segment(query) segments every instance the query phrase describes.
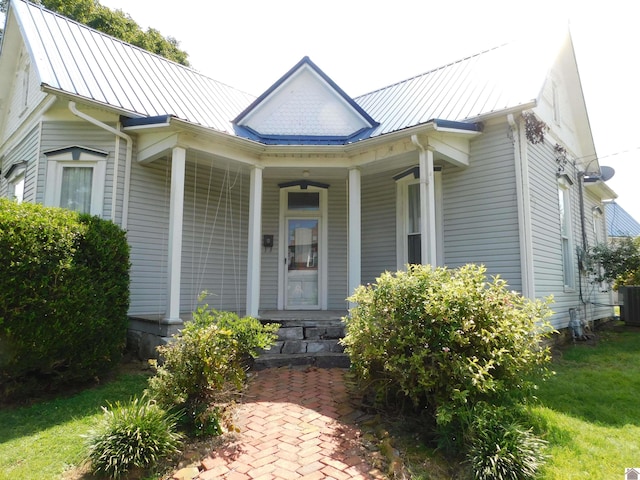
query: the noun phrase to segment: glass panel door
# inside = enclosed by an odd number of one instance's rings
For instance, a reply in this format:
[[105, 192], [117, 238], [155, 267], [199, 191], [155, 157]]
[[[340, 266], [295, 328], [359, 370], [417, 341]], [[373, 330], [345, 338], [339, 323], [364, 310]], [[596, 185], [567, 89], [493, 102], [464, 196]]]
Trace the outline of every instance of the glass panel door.
[[286, 285], [285, 291], [286, 297], [285, 302], [286, 308], [319, 308], [318, 286], [319, 282], [318, 260], [319, 218], [288, 218], [286, 222], [287, 228], [287, 269], [285, 277]]

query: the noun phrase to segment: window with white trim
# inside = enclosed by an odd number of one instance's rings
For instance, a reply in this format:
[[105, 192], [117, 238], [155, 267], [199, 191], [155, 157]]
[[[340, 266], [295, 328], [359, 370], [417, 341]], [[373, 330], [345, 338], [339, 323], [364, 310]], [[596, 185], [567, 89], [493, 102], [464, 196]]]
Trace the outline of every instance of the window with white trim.
[[[394, 177], [397, 187], [397, 265], [398, 269], [404, 269], [407, 264], [419, 264], [423, 263], [421, 224], [421, 213], [420, 190], [419, 168], [415, 167]], [[436, 206], [436, 225], [441, 225], [441, 211], [437, 207], [441, 202], [440, 166], [434, 170], [434, 182]], [[441, 251], [441, 231], [436, 237], [438, 264], [442, 264]]]
[[565, 175], [559, 179], [558, 190], [559, 205], [561, 245], [562, 261], [564, 284], [565, 289], [570, 290], [575, 289], [574, 251], [572, 233], [572, 222], [571, 199], [570, 191], [571, 183]]
[[26, 161], [22, 161], [10, 166], [5, 176], [8, 183], [8, 192], [9, 198], [13, 199], [20, 203], [24, 200], [25, 174], [27, 163]]
[[45, 152], [47, 159], [47, 174], [45, 200], [45, 204], [65, 208], [83, 213], [89, 213], [93, 215], [102, 215], [104, 196], [107, 152], [75, 146], [53, 151]]

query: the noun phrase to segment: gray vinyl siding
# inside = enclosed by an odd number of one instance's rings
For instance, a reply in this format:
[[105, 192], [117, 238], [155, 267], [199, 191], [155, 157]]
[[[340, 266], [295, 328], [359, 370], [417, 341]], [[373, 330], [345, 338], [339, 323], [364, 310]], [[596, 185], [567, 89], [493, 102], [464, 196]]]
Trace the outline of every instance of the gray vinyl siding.
[[443, 171], [443, 193], [444, 253], [445, 265], [454, 268], [470, 263], [486, 265], [488, 276], [499, 275], [508, 282], [511, 289], [518, 291], [522, 289], [516, 182], [513, 145], [509, 136], [506, 122], [495, 125], [487, 126], [483, 134], [471, 142], [469, 167], [462, 169], [446, 167]]
[[185, 178], [181, 299], [181, 312], [194, 311], [199, 294], [204, 291], [209, 292], [205, 302], [213, 309], [241, 312], [246, 308], [247, 226], [250, 186], [248, 172], [240, 167], [234, 166], [227, 169], [212, 167], [190, 155], [187, 160]]
[[348, 276], [348, 258], [347, 254], [348, 232], [348, 217], [346, 180], [332, 181], [328, 192], [328, 293], [328, 310], [341, 310], [347, 308], [346, 299], [349, 295], [347, 282]]
[[132, 166], [128, 226], [128, 240], [131, 248], [130, 255], [131, 263], [130, 276], [131, 280], [130, 315], [155, 314], [164, 314], [166, 310], [167, 284], [167, 267], [170, 177], [170, 162], [162, 158], [145, 166], [133, 161]]
[[[44, 202], [45, 189], [54, 187], [46, 184], [47, 158], [42, 152], [65, 147], [72, 145], [77, 145], [108, 152], [106, 170], [103, 203], [102, 218], [111, 219], [111, 208], [113, 189], [113, 177], [115, 142], [115, 136], [109, 132], [85, 122], [53, 121], [48, 121], [42, 123], [41, 146], [39, 164], [39, 180], [36, 200], [40, 203]], [[125, 157], [121, 154], [121, 164]]]
[[6, 197], [9, 195], [8, 184], [5, 174], [11, 166], [23, 161], [27, 161], [27, 165], [25, 173], [24, 202], [35, 202], [35, 188], [37, 180], [37, 167], [40, 125], [37, 125], [29, 132], [25, 136], [20, 143], [4, 156], [1, 167], [2, 175], [0, 175], [0, 197]]
[[363, 176], [361, 183], [362, 192], [361, 199], [361, 225], [362, 249], [361, 282], [365, 284], [374, 282], [379, 275], [385, 271], [397, 271], [396, 222], [396, 183], [392, 176], [400, 172], [393, 171], [373, 175]]
[[[563, 260], [562, 255], [557, 168], [553, 147], [548, 141], [543, 144], [532, 145], [527, 143], [531, 195], [534, 274], [536, 297], [541, 298], [554, 295], [552, 324], [558, 329], [567, 327], [569, 322], [569, 308], [575, 308], [589, 321], [611, 315], [610, 298], [608, 293], [600, 291], [600, 286], [592, 284], [587, 277], [579, 272], [577, 251], [583, 249], [582, 226], [580, 219], [580, 186], [575, 168], [569, 162], [564, 172], [574, 184], [568, 188], [571, 201], [572, 245], [574, 253], [572, 260], [575, 282], [574, 288], [565, 288], [563, 273]], [[592, 227], [591, 211], [594, 206], [601, 206], [599, 200], [585, 189], [584, 199], [585, 231], [588, 247], [595, 244], [595, 234]], [[604, 221], [601, 221], [601, 238], [605, 238], [604, 233]]]
[[280, 237], [279, 214], [280, 190], [275, 179], [265, 179], [263, 186], [262, 209], [262, 230], [261, 234], [273, 235], [274, 239], [273, 249], [267, 250], [263, 249], [262, 253], [261, 276], [260, 309], [274, 310], [277, 308], [278, 292], [280, 285], [278, 274], [279, 261], [283, 261], [279, 256], [281, 238]]

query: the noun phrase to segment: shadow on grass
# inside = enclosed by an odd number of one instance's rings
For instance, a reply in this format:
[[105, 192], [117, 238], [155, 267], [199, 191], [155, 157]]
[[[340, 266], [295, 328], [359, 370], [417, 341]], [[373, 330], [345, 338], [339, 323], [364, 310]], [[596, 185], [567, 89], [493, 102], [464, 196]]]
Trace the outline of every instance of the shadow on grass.
[[122, 374], [105, 384], [97, 387], [92, 387], [70, 396], [63, 396], [39, 402], [29, 406], [9, 408], [4, 408], [0, 413], [0, 444], [21, 437], [34, 435], [36, 433], [72, 420], [96, 414], [101, 412], [101, 406], [106, 406], [108, 402], [127, 401], [136, 395], [140, 395], [147, 386], [148, 375], [141, 374]]
[[541, 384], [537, 396], [543, 406], [590, 423], [618, 427], [626, 425], [640, 426], [640, 403], [637, 395], [640, 390], [640, 331], [624, 329], [618, 332], [606, 332], [599, 334], [599, 339], [596, 345], [575, 344], [562, 349], [560, 357], [554, 361], [552, 368], [556, 373], [553, 377]]

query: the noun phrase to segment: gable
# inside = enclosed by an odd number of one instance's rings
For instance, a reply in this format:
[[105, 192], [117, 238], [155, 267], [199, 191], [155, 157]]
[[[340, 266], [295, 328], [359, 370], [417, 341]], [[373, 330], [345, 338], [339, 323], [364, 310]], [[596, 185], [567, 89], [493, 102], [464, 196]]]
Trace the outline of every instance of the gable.
[[286, 143], [287, 139], [303, 143], [325, 141], [344, 141], [374, 127], [378, 124], [349, 97], [307, 57], [305, 57], [234, 120], [237, 134], [263, 140], [272, 140]]

